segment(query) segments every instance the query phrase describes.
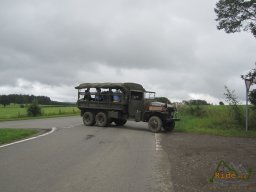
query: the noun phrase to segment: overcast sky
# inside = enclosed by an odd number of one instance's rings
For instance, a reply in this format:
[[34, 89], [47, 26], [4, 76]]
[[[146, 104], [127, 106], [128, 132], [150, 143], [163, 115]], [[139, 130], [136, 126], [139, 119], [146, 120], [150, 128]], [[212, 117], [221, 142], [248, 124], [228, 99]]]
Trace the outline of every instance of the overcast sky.
[[217, 103], [224, 100], [224, 85], [235, 90], [240, 100], [244, 100], [245, 86], [240, 76], [255, 67], [256, 55], [256, 39], [248, 32], [230, 34], [217, 30], [214, 9], [217, 0], [107, 0], [18, 0], [0, 0], [0, 94], [8, 94], [12, 93], [42, 95], [49, 96], [52, 100], [65, 101], [75, 101], [77, 93], [73, 86], [86, 82], [136, 82], [142, 84], [147, 90], [156, 91], [158, 96], [166, 96], [172, 101], [178, 101], [190, 99], [204, 99], [211, 103]]

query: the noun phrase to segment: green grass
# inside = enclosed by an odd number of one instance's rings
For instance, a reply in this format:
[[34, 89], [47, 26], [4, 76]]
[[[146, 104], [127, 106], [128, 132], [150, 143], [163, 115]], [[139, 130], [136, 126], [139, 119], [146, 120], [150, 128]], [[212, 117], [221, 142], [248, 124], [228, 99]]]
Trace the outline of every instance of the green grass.
[[181, 121], [177, 122], [175, 129], [178, 132], [189, 132], [193, 133], [206, 134], [223, 136], [246, 137], [256, 137], [256, 133], [255, 112], [251, 110], [249, 121], [249, 130], [247, 133], [245, 130], [245, 122], [237, 122], [234, 117], [234, 116], [230, 110], [230, 106], [200, 106], [200, 109], [195, 113], [193, 110], [197, 110], [194, 106], [191, 112], [191, 108], [187, 106], [183, 106], [180, 110]]
[[28, 117], [27, 114], [27, 108], [20, 108], [20, 105], [9, 105], [11, 106], [6, 106], [5, 109], [2, 105], [0, 108], [0, 121], [9, 120], [25, 119], [42, 118], [53, 117], [64, 116], [75, 115], [79, 114], [80, 110], [76, 107], [68, 106], [67, 107], [63, 106], [41, 106], [42, 108], [42, 115], [37, 117]]
[[0, 129], [0, 145], [8, 143], [19, 140], [30, 137], [31, 136], [39, 133], [39, 130], [33, 129], [11, 129], [3, 128], [5, 129]]

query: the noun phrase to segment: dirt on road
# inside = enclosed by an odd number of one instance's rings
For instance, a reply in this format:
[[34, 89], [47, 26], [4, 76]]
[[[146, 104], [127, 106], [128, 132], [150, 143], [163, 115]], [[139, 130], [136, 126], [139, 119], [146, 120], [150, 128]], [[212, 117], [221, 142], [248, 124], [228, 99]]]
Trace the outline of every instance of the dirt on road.
[[[179, 192], [191, 192], [222, 191], [229, 192], [256, 191], [256, 138], [246, 138], [228, 137], [204, 135], [174, 132], [172, 133], [162, 135], [162, 147], [167, 154], [171, 165], [170, 173], [174, 188], [174, 191]], [[237, 175], [234, 175], [234, 170], [237, 171]], [[241, 176], [245, 176], [243, 180]], [[247, 177], [249, 173], [252, 173]]]

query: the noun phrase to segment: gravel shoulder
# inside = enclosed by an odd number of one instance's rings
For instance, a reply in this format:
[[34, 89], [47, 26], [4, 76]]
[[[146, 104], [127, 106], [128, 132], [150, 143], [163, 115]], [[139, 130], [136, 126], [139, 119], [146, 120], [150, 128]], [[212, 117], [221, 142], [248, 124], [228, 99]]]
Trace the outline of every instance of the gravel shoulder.
[[[182, 192], [189, 191], [193, 192], [209, 191], [256, 191], [256, 138], [250, 138], [226, 137], [218, 136], [202, 135], [187, 133], [174, 132], [172, 133], [162, 135], [162, 143], [164, 151], [167, 153], [171, 166], [170, 173], [174, 188], [174, 191]], [[226, 162], [228, 164], [242, 165], [243, 167], [252, 169], [252, 174], [249, 180], [245, 181], [235, 182], [233, 184], [216, 182], [210, 183], [209, 180], [213, 175], [218, 164], [221, 160]]]

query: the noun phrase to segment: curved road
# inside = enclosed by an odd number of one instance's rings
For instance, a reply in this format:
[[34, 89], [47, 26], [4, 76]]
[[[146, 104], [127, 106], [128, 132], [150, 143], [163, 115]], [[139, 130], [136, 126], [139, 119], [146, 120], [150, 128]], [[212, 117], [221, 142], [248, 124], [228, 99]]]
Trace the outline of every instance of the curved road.
[[170, 167], [169, 162], [165, 153], [161, 148], [161, 134], [154, 134], [148, 131], [146, 123], [137, 123], [129, 121], [124, 127], [117, 127], [113, 125], [107, 128], [95, 127], [84, 127], [80, 117], [63, 117], [59, 118], [1, 122], [0, 128], [46, 128], [57, 127], [56, 131], [49, 135], [32, 140], [1, 148], [0, 149], [0, 189], [4, 192], [71, 192], [121, 192], [125, 191], [140, 192], [145, 191], [149, 192], [154, 191], [173, 191], [173, 188], [170, 175]]

